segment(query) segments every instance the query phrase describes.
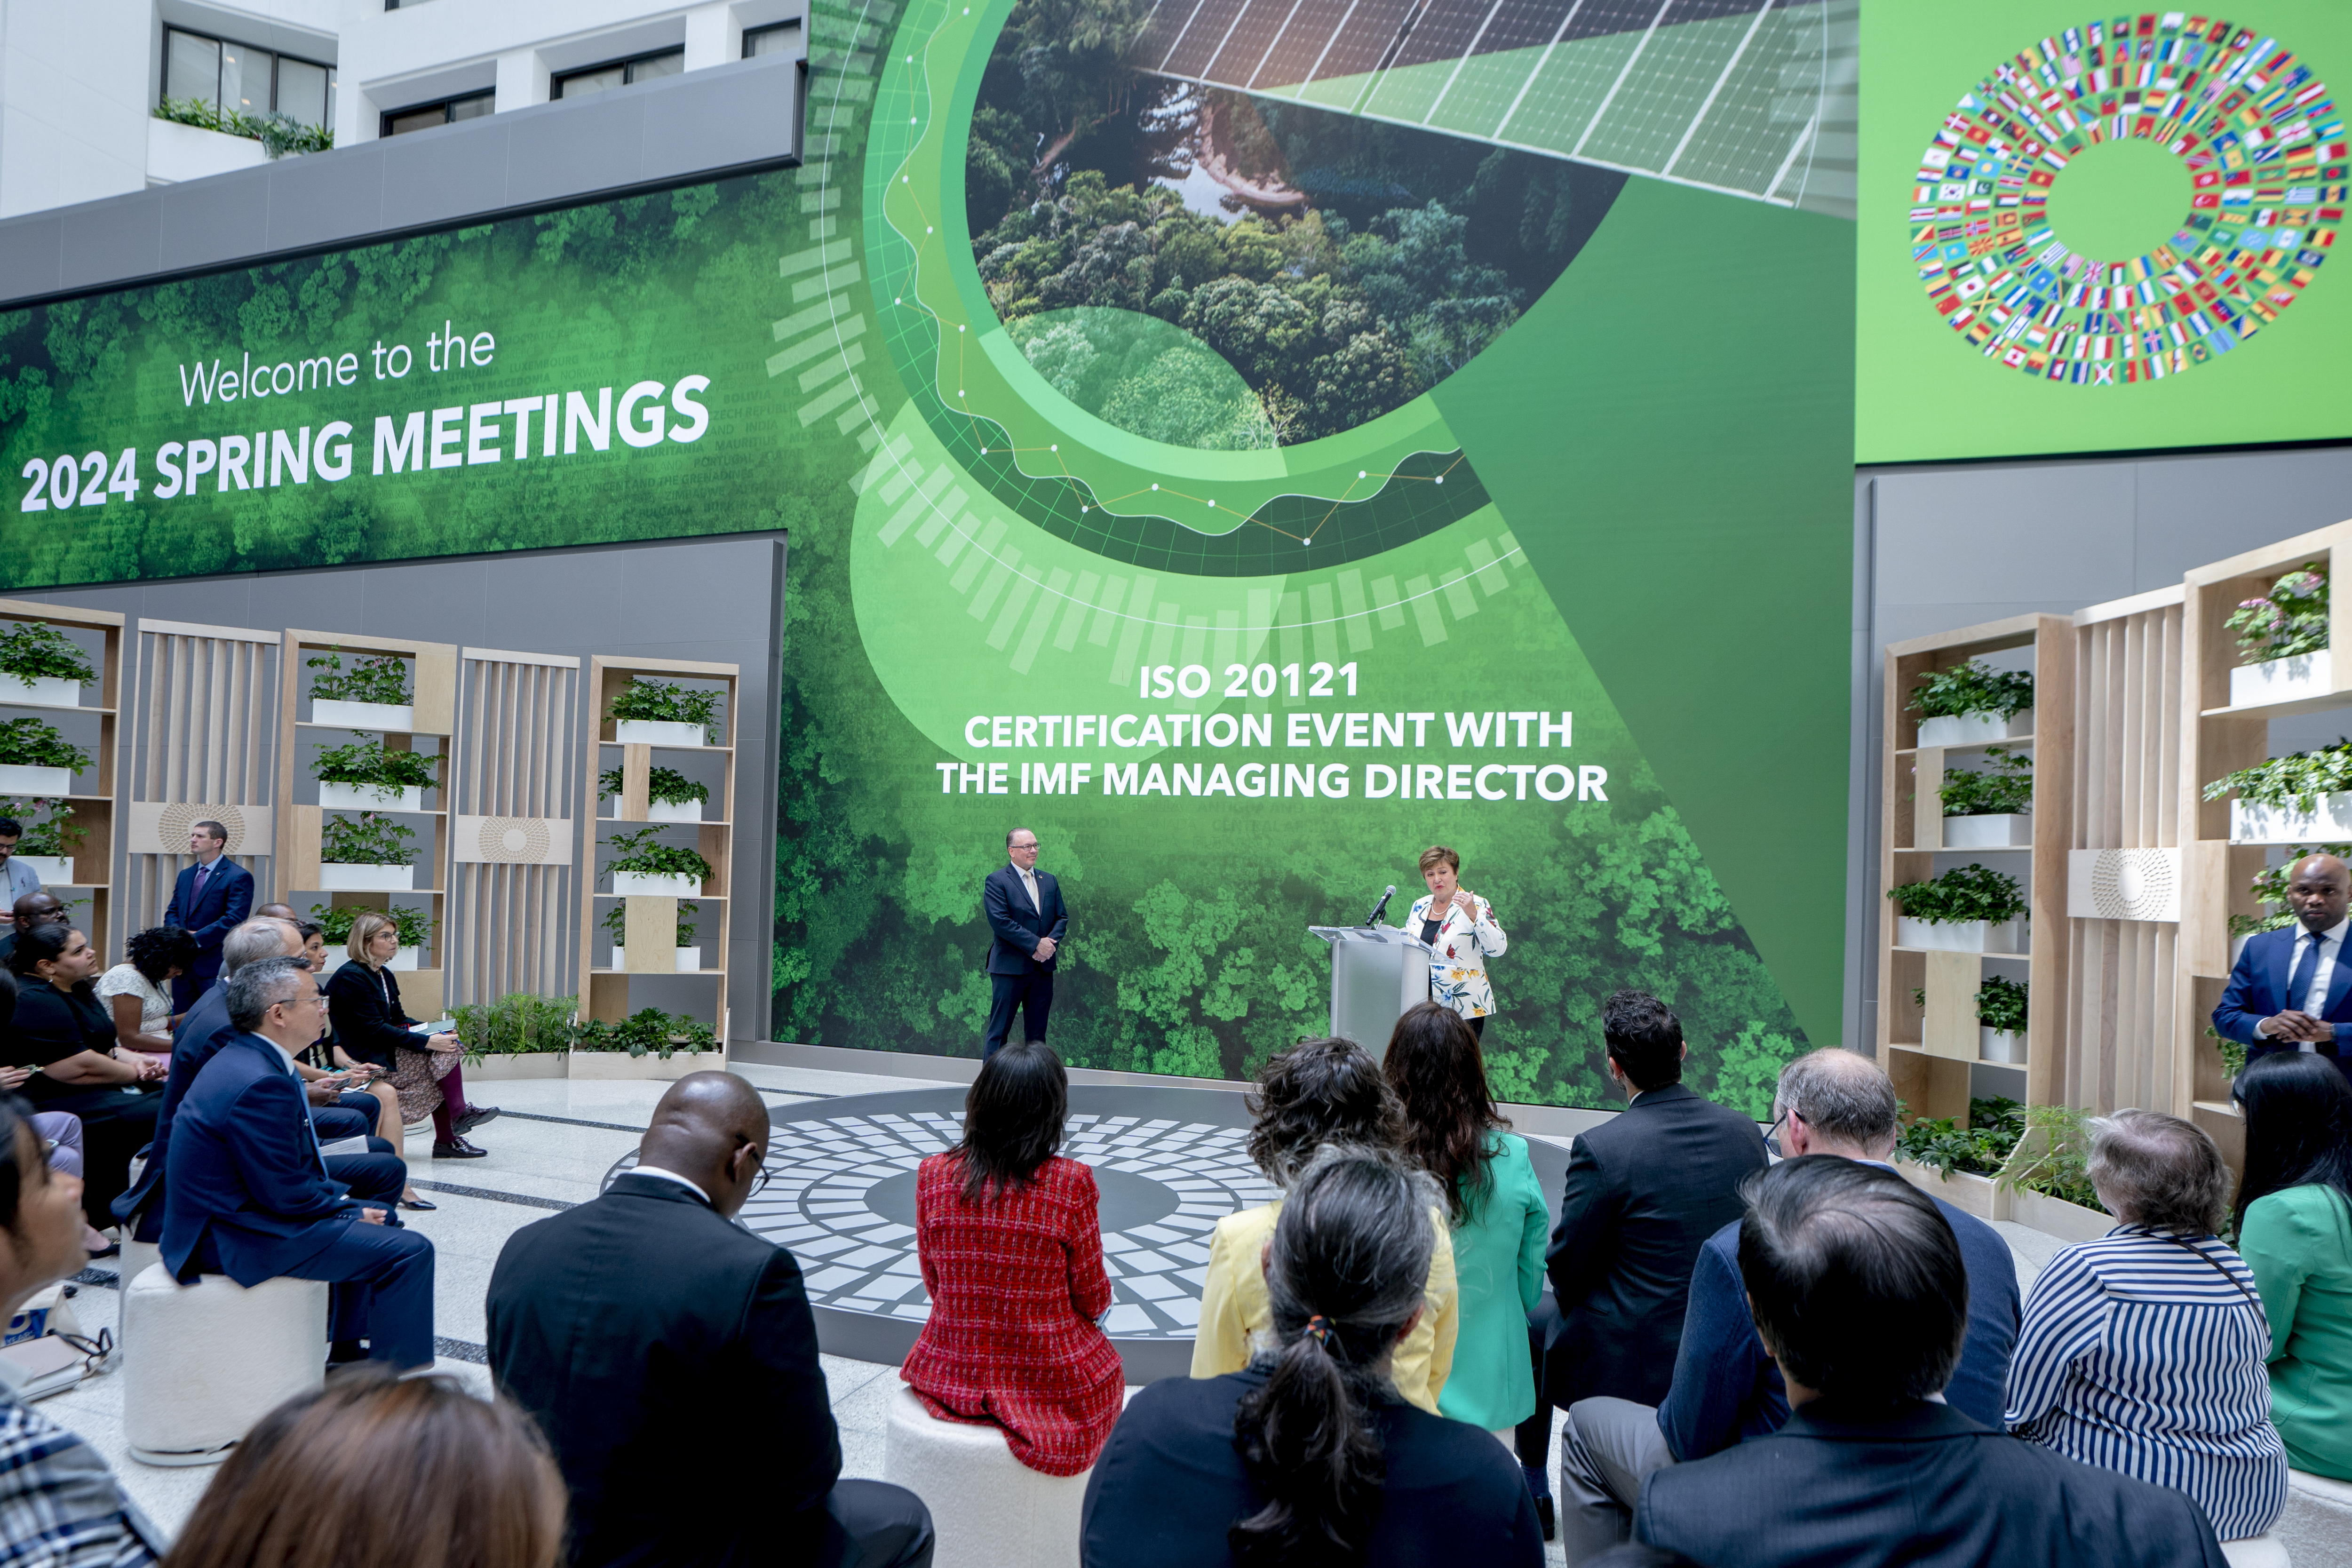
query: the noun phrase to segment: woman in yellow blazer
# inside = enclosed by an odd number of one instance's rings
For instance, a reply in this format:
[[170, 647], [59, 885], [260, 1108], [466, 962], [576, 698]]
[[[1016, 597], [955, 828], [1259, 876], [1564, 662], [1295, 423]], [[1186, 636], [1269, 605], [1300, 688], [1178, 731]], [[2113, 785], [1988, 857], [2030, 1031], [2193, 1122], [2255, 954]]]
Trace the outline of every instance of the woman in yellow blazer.
[[[1321, 1147], [1342, 1144], [1394, 1155], [1400, 1151], [1403, 1126], [1400, 1105], [1370, 1055], [1349, 1040], [1309, 1040], [1268, 1060], [1250, 1105], [1256, 1121], [1248, 1142], [1252, 1157], [1276, 1186], [1286, 1189]], [[1255, 1338], [1272, 1326], [1262, 1258], [1280, 1212], [1280, 1200], [1228, 1215], [1218, 1223], [1211, 1245], [1192, 1367], [1193, 1378], [1215, 1377], [1244, 1369], [1253, 1358]], [[1433, 1415], [1451, 1369], [1458, 1324], [1454, 1255], [1443, 1206], [1432, 1207], [1436, 1237], [1422, 1314], [1393, 1352], [1392, 1379], [1401, 1396]]]

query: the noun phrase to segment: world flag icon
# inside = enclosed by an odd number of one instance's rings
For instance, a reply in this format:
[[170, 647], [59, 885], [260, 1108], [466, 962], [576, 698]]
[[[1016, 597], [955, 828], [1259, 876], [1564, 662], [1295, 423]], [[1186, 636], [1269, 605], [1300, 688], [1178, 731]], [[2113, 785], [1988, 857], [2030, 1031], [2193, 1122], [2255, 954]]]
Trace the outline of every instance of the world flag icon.
[[[2338, 234], [2347, 196], [2347, 151], [2343, 118], [2324, 81], [2277, 40], [2226, 21], [2177, 12], [2119, 16], [2045, 37], [2003, 63], [1963, 96], [1921, 156], [1909, 216], [1910, 250], [1929, 302], [1953, 330], [1986, 357], [2045, 381], [2082, 385], [2131, 384], [2160, 380], [2232, 351], [2279, 319], [2311, 284]], [[2072, 244], [2050, 213], [2051, 195], [2071, 164], [2095, 147], [2135, 138], [2162, 148], [2185, 167], [2189, 206], [2170, 237], [2137, 257], [2095, 256]]]

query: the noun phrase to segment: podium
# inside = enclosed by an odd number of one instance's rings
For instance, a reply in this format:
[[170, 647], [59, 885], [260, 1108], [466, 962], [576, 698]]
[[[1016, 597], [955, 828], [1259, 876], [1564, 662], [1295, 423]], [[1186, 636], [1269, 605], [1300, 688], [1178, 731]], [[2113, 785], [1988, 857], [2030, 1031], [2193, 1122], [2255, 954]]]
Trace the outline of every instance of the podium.
[[1398, 1017], [1408, 1008], [1429, 998], [1429, 964], [1434, 950], [1407, 932], [1384, 925], [1309, 928], [1310, 932], [1331, 945], [1330, 1034], [1357, 1042], [1380, 1060]]

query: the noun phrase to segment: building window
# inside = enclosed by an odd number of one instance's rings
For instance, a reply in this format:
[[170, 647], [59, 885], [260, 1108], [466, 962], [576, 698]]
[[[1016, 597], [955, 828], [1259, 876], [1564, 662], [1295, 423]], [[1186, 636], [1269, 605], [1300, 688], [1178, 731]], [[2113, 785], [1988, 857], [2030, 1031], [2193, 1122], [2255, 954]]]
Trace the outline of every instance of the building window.
[[551, 84], [551, 99], [576, 97], [680, 73], [684, 68], [684, 49], [678, 47], [554, 76]]
[[495, 91], [486, 90], [383, 114], [382, 135], [392, 136], [480, 117], [493, 112]]
[[331, 66], [176, 27], [164, 28], [163, 98], [196, 101], [224, 111], [258, 116], [278, 113], [300, 125], [332, 128], [335, 69]]
[[793, 50], [799, 43], [800, 19], [795, 18], [777, 24], [746, 30], [742, 36], [742, 58], [749, 58]]

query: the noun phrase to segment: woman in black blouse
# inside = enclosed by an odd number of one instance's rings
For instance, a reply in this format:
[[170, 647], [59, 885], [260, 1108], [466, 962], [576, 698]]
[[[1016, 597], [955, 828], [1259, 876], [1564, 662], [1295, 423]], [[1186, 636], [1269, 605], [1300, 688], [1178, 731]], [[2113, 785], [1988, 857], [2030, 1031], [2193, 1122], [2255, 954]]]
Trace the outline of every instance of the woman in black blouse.
[[110, 1205], [127, 1186], [130, 1160], [151, 1140], [163, 1099], [138, 1087], [164, 1078], [166, 1059], [123, 1049], [119, 1043], [116, 1026], [89, 984], [100, 959], [82, 931], [58, 925], [40, 925], [20, 933], [7, 961], [20, 984], [5, 1063], [35, 1069], [18, 1091], [37, 1110], [68, 1112], [82, 1120], [84, 1145], [84, 1210], [94, 1226], [113, 1225]]
[[434, 1158], [481, 1158], [487, 1152], [466, 1140], [464, 1133], [499, 1114], [499, 1108], [470, 1106], [464, 1092], [458, 1037], [447, 1033], [423, 1035], [411, 1027], [418, 1022], [403, 1011], [396, 977], [388, 966], [400, 946], [397, 927], [389, 916], [370, 910], [356, 916], [348, 944], [352, 960], [331, 974], [325, 987], [337, 1047], [343, 1058], [381, 1068], [398, 1094], [401, 1125], [411, 1125], [429, 1112], [435, 1125]]

